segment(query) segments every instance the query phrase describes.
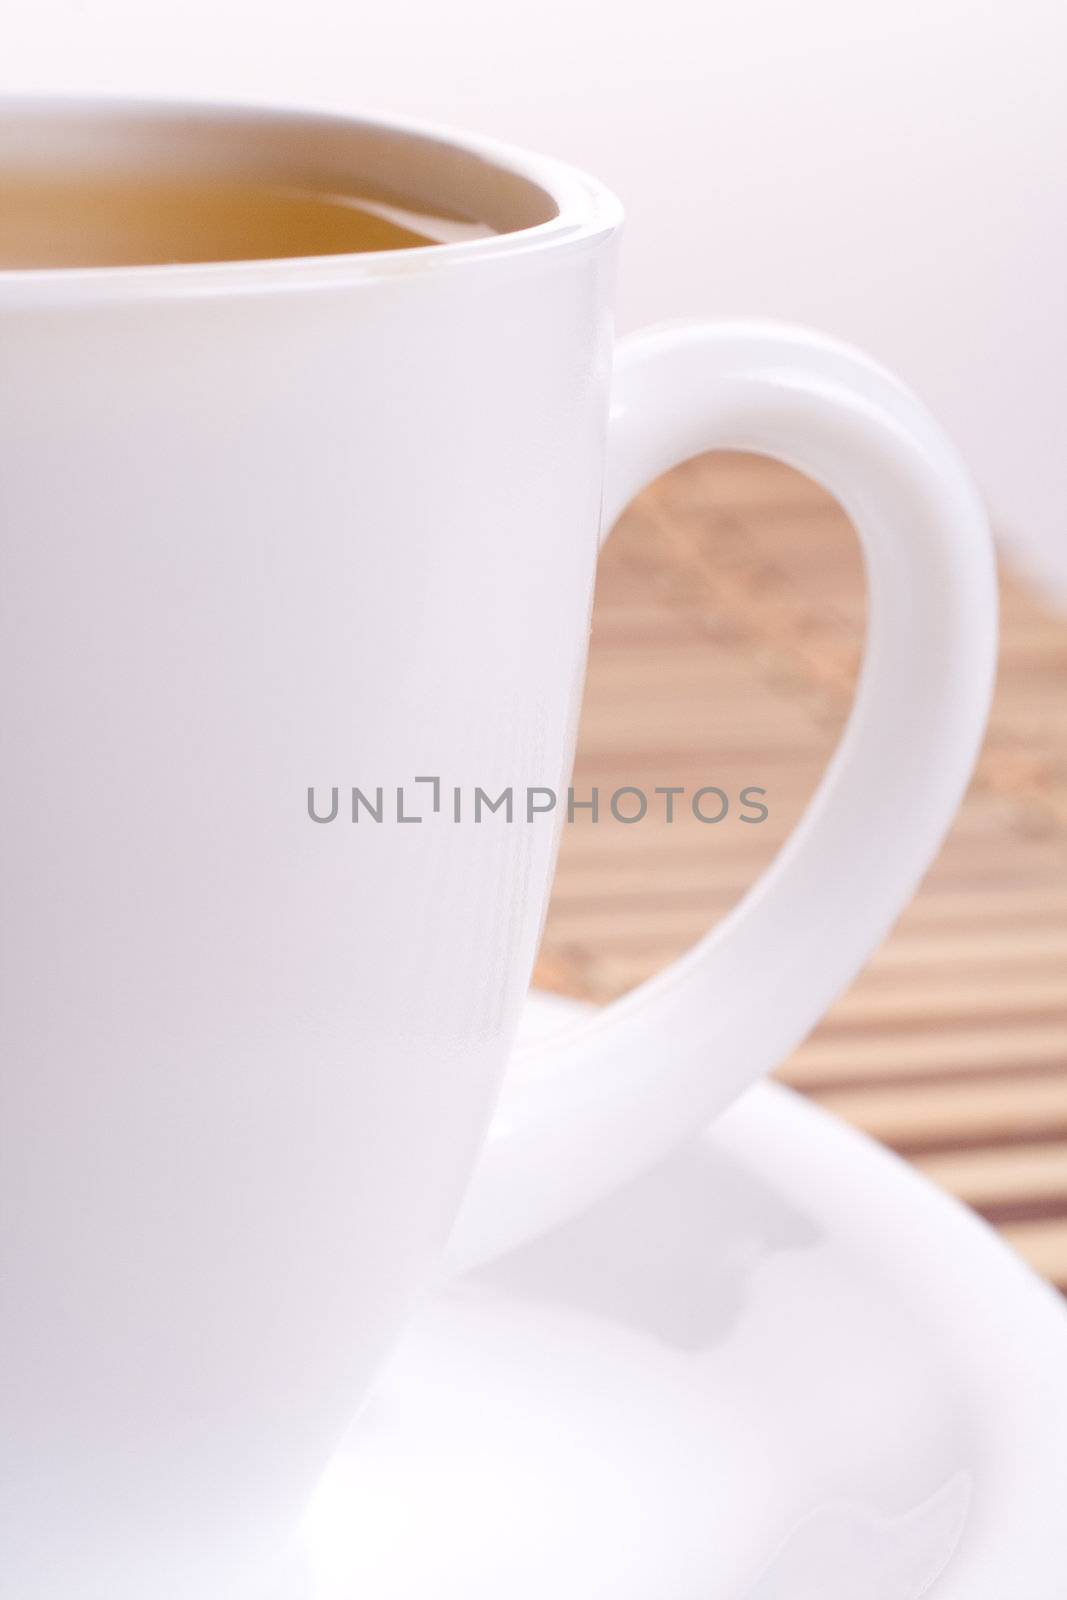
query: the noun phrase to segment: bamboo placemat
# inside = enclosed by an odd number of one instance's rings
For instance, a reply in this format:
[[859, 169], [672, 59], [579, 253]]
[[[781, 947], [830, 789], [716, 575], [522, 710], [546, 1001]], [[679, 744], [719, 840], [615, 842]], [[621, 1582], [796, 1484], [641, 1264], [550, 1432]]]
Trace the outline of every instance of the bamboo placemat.
[[[621, 785], [717, 785], [733, 796], [748, 783], [766, 788], [769, 819], [756, 827], [738, 822], [734, 811], [712, 829], [682, 815], [670, 827], [650, 813], [639, 825], [580, 821], [566, 828], [537, 982], [560, 992], [605, 1002], [650, 974], [691, 943], [738, 898], [792, 827], [826, 762], [847, 713], [862, 641], [864, 602], [859, 552], [846, 518], [821, 490], [785, 468], [742, 455], [696, 460], [661, 480], [628, 511], [601, 559], [589, 673], [574, 783], [580, 797], [596, 784], [604, 797]], [[896, 1149], [991, 1220], [1036, 1269], [1067, 1291], [1067, 620], [1050, 614], [1019, 582], [1002, 578], [1002, 662], [989, 735], [964, 807], [918, 896], [866, 971], [780, 1072], [782, 1079]]]

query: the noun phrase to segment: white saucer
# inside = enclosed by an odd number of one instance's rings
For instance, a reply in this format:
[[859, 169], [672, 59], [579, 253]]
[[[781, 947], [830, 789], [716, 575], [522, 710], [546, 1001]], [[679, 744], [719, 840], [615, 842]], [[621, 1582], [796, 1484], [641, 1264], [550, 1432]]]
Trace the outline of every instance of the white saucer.
[[[446, 1291], [424, 1307], [318, 1493], [286, 1600], [920, 1600], [1063, 1600], [1067, 1593], [1067, 1308], [984, 1225], [882, 1150], [779, 1086], [754, 1089], [694, 1145], [578, 1221]], [[531, 1027], [558, 1012], [534, 1000]]]

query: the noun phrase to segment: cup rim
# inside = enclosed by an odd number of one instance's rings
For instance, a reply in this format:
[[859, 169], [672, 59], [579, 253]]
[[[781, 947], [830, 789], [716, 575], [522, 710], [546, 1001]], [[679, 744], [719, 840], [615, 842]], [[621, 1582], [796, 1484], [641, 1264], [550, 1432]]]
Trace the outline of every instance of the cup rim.
[[253, 129], [271, 124], [322, 131], [394, 133], [444, 147], [542, 191], [556, 211], [545, 220], [472, 239], [356, 253], [188, 262], [0, 269], [0, 306], [44, 300], [50, 303], [101, 298], [150, 298], [336, 287], [424, 278], [461, 267], [530, 263], [551, 250], [587, 248], [619, 231], [624, 209], [610, 188], [579, 168], [504, 142], [426, 120], [375, 113], [365, 114], [263, 103], [102, 95], [5, 95], [0, 96], [0, 118], [25, 116], [40, 120], [80, 117], [101, 122], [111, 115], [131, 122], [180, 118]]

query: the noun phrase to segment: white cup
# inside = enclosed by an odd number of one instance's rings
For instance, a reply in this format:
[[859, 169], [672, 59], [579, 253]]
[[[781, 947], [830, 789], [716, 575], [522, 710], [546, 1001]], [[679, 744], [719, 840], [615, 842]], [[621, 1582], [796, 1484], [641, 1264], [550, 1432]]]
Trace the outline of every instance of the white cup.
[[[322, 189], [369, 177], [493, 223], [495, 236], [416, 250], [298, 260], [1, 272], [0, 735], [9, 766], [0, 796], [0, 1085], [0, 1595], [12, 1600], [232, 1600], [265, 1584], [325, 1462], [441, 1254], [465, 1190], [450, 1262], [481, 1260], [571, 1212], [654, 1159], [783, 1057], [851, 978], [914, 888], [957, 806], [983, 727], [994, 662], [995, 577], [983, 511], [952, 449], [919, 402], [859, 354], [810, 333], [762, 324], [670, 325], [613, 345], [611, 307], [620, 207], [601, 185], [556, 163], [436, 130], [261, 111], [34, 102], [9, 104], [0, 118], [0, 156], [153, 169], [178, 159]], [[560, 811], [525, 820], [527, 788], [567, 789], [599, 532], [650, 478], [710, 447], [762, 451], [803, 469], [834, 492], [858, 525], [868, 565], [870, 632], [861, 685], [847, 733], [803, 821], [772, 868], [725, 923], [666, 973], [543, 1048], [500, 1088], [548, 897]], [[470, 815], [473, 787], [516, 795], [515, 814]], [[383, 795], [383, 819], [350, 821], [352, 786]], [[396, 820], [395, 788], [419, 796], [420, 824]], [[311, 818], [337, 787], [338, 815], [328, 826]]]

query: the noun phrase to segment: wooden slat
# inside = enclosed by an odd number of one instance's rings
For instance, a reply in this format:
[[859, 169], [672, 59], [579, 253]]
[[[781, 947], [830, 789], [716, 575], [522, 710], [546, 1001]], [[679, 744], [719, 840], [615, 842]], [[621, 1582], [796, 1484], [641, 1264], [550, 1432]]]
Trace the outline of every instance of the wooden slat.
[[781, 1069], [781, 1076], [795, 1087], [814, 1093], [824, 1086], [893, 1081], [898, 1084], [939, 1075], [982, 1074], [1012, 1076], [1021, 1069], [1065, 1071], [1064, 1027], [1061, 1021], [995, 1028], [968, 1026], [922, 1031], [901, 1037], [879, 1029], [862, 1038], [832, 1033], [829, 1020]]
[[975, 1149], [915, 1157], [916, 1163], [927, 1176], [988, 1216], [1006, 1220], [1010, 1213], [1026, 1209], [1047, 1214], [1047, 1219], [1067, 1215], [1067, 1140], [1054, 1140], [1048, 1143], [983, 1146]]
[[1041, 1137], [1067, 1138], [1067, 1073], [1051, 1076], [1024, 1069], [999, 1078], [978, 1077], [957, 1081], [886, 1086], [853, 1086], [821, 1092], [814, 1096], [821, 1104], [905, 1154], [931, 1153], [999, 1141], [1006, 1143]]
[[1045, 1277], [1063, 1292], [1067, 1293], [1067, 1226], [1062, 1220], [1051, 1220], [1006, 1225], [1000, 1230], [1007, 1243], [1019, 1252], [1037, 1272]]

